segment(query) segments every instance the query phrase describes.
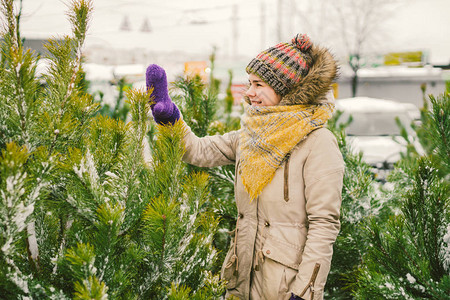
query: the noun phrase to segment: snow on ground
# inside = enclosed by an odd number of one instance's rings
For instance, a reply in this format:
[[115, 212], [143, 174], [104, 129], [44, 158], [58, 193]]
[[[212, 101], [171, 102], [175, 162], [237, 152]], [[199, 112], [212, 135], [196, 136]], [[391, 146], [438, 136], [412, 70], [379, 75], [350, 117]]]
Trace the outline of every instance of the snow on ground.
[[440, 77], [444, 74], [441, 68], [436, 68], [428, 65], [424, 67], [415, 67], [395, 66], [391, 66], [372, 68], [365, 68], [358, 70], [358, 76], [367, 78], [380, 77], [423, 77], [421, 76], [430, 77]]
[[379, 112], [394, 112], [405, 111], [406, 109], [405, 104], [397, 102], [383, 99], [378, 99], [366, 97], [356, 97], [354, 98], [350, 98], [340, 99], [336, 100], [336, 108], [344, 110], [350, 112]]

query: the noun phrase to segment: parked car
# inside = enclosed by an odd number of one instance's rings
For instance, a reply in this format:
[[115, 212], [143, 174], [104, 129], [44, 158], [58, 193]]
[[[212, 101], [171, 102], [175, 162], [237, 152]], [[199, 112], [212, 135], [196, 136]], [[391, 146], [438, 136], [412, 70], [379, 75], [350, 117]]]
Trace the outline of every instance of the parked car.
[[401, 157], [401, 153], [406, 151], [406, 141], [400, 137], [400, 129], [396, 121], [396, 117], [403, 124], [411, 140], [413, 140], [416, 148], [420, 154], [423, 153], [423, 148], [415, 137], [415, 133], [412, 129], [410, 125], [416, 117], [420, 115], [419, 109], [410, 103], [402, 103], [389, 100], [364, 97], [357, 97], [336, 100], [336, 109], [343, 112], [337, 123], [348, 122], [350, 115], [352, 120], [346, 128], [346, 132], [349, 143], [353, 151], [357, 153], [361, 152], [363, 160], [371, 166], [378, 179], [384, 180], [387, 173]]

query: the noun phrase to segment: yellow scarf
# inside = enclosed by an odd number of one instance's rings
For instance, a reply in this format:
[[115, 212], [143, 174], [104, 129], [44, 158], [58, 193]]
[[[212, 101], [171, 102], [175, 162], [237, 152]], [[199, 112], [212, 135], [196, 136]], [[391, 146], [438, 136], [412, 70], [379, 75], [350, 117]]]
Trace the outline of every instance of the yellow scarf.
[[266, 185], [272, 180], [276, 170], [281, 166], [286, 155], [306, 136], [313, 130], [322, 127], [332, 115], [334, 108], [334, 104], [325, 103], [320, 105], [265, 106], [261, 107], [248, 105], [245, 106], [245, 113], [242, 118], [242, 130], [240, 136], [240, 173], [245, 188], [249, 195], [251, 200], [256, 199]]

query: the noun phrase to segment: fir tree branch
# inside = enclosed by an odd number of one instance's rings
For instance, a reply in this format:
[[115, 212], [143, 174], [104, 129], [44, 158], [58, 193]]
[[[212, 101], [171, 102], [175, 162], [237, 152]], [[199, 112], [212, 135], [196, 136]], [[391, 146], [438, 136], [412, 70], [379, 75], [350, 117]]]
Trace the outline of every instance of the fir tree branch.
[[[16, 16], [14, 16], [14, 3], [10, 0], [2, 0], [2, 10], [8, 22], [7, 38], [11, 39], [10, 59], [11, 66], [10, 66], [14, 79], [15, 97], [13, 98], [16, 106], [16, 111], [20, 120], [20, 126], [24, 143], [28, 149], [32, 149], [28, 130], [27, 117], [29, 108], [27, 105], [21, 71], [25, 68], [24, 64], [27, 57], [23, 53], [23, 46], [20, 36], [19, 27], [22, 10], [22, 0], [19, 3], [19, 10]], [[32, 262], [37, 270], [39, 270], [39, 249], [36, 238], [35, 227], [34, 221], [30, 221], [26, 227], [27, 233], [27, 250], [30, 255], [29, 256], [30, 262]]]
[[161, 217], [162, 219], [162, 232], [163, 230], [162, 236], [161, 251], [161, 255], [160, 259], [161, 267], [162, 268], [164, 264], [164, 259], [166, 244], [167, 226], [166, 219], [166, 215], [163, 214]]
[[[92, 1], [88, 0], [73, 0], [68, 15], [70, 22], [71, 20], [73, 39], [67, 38], [63, 45], [52, 42], [47, 47], [50, 52], [55, 56], [56, 60], [64, 59], [64, 55], [70, 55], [75, 52], [75, 57], [70, 61], [68, 65], [70, 69], [70, 78], [62, 78], [67, 80], [65, 87], [66, 88], [59, 105], [54, 124], [54, 136], [51, 145], [51, 151], [48, 153], [52, 154], [58, 137], [60, 137], [58, 129], [62, 121], [64, 112], [66, 112], [66, 104], [72, 96], [79, 97], [81, 96], [75, 94], [80, 91], [76, 85], [80, 74], [82, 63], [82, 53], [89, 21], [92, 13]], [[53, 74], [59, 76], [61, 74]]]
[[22, 55], [23, 47], [20, 37], [19, 28], [19, 24], [22, 8], [22, 1], [20, 1], [19, 11], [17, 15], [14, 14], [14, 0], [2, 0], [2, 11], [7, 21], [7, 34], [6, 38], [11, 41], [11, 47], [9, 50], [10, 68], [14, 77], [15, 85], [14, 83], [15, 95], [14, 100], [16, 106], [15, 108], [20, 120], [20, 126], [23, 136], [23, 140], [28, 149], [32, 149], [29, 138], [29, 134], [27, 128], [28, 126], [26, 120], [27, 111], [22, 79], [20, 72], [23, 66], [23, 53]]
[[75, 59], [71, 77], [66, 94], [65, 101], [69, 98], [73, 91], [75, 87], [75, 83], [78, 75], [81, 68], [82, 58], [82, 49], [85, 41], [86, 33], [88, 28], [88, 24], [92, 11], [92, 1], [88, 0], [72, 0], [71, 10], [68, 15], [70, 20], [73, 27], [73, 33], [75, 38], [76, 46], [75, 50], [76, 52], [76, 57]]
[[435, 99], [434, 97], [430, 97], [433, 107], [433, 114], [432, 118], [433, 118], [437, 133], [439, 135], [442, 142], [441, 146], [444, 152], [443, 159], [447, 159], [447, 165], [450, 165], [450, 147], [448, 139], [449, 132], [450, 114], [450, 98], [448, 93], [440, 96], [442, 98]]
[[[59, 220], [60, 222], [60, 236], [59, 249], [57, 254], [54, 261], [58, 261], [59, 258], [63, 256], [66, 246], [66, 232], [71, 228], [73, 223], [73, 219], [72, 219], [69, 214], [68, 220], [64, 223], [61, 217]], [[53, 269], [53, 274], [57, 274], [58, 266], [56, 262]]]
[[23, 0], [19, 0], [19, 7], [18, 12], [16, 16], [16, 35], [17, 41], [21, 41], [20, 32], [20, 21], [22, 13], [23, 4]]
[[39, 272], [40, 270], [40, 266], [39, 259], [40, 261], [39, 253], [38, 242], [37, 244], [35, 225], [35, 221], [32, 221], [27, 224], [27, 232], [28, 236], [27, 241], [27, 249], [29, 261], [33, 263], [34, 268]]
[[1, 2], [3, 15], [6, 17], [7, 29], [7, 33], [9, 36], [12, 42], [12, 48], [14, 49], [18, 49], [19, 47], [19, 39], [17, 22], [19, 19], [18, 17], [14, 16], [14, 1], [12, 0], [2, 0]]

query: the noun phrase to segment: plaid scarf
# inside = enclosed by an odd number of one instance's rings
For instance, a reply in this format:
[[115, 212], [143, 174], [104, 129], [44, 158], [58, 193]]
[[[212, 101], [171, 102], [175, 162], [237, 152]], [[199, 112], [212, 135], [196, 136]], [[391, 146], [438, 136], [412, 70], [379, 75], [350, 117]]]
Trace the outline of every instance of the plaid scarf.
[[249, 195], [251, 200], [256, 199], [263, 189], [272, 179], [276, 171], [282, 164], [287, 154], [304, 138], [313, 130], [324, 126], [327, 121], [332, 115], [334, 108], [334, 104], [327, 103], [319, 105], [261, 106], [263, 107], [245, 105], [245, 112], [242, 118], [242, 130], [240, 136], [240, 173], [245, 188]]

